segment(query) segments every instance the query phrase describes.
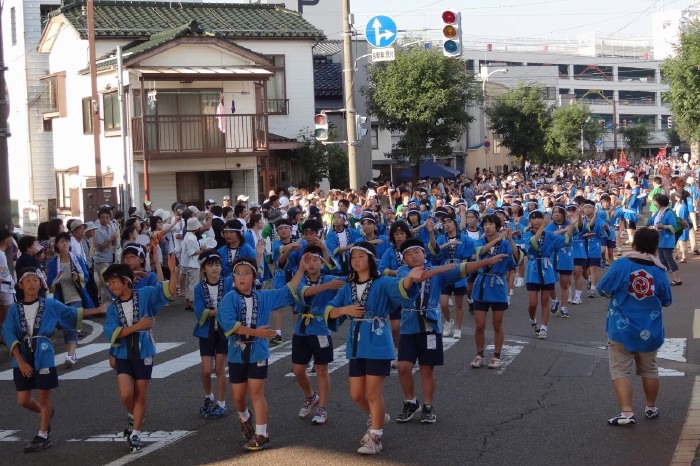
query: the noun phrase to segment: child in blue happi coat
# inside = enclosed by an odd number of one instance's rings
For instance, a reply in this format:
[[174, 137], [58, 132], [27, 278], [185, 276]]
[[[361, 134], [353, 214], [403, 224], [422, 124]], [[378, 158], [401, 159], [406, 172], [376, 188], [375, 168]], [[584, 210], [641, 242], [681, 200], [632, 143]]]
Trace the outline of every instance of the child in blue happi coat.
[[[128, 423], [123, 435], [128, 439], [130, 453], [142, 452], [143, 446], [140, 436], [147, 405], [146, 395], [153, 368], [154, 357], [157, 352], [151, 329], [155, 323], [155, 315], [166, 305], [177, 290], [177, 281], [165, 281], [154, 286], [134, 287], [135, 276], [131, 268], [125, 264], [112, 264], [103, 272], [103, 280], [115, 298], [109, 303], [103, 331], [106, 338], [111, 345], [109, 351], [114, 360], [120, 398], [128, 413]], [[177, 277], [178, 273], [175, 255], [171, 253], [168, 258], [168, 265], [173, 277]]]
[[[199, 411], [202, 416], [208, 419], [224, 417], [227, 413], [226, 402], [226, 384], [225, 367], [228, 350], [228, 341], [222, 329], [216, 320], [217, 310], [226, 293], [232, 290], [233, 276], [222, 277], [222, 259], [216, 250], [211, 249], [200, 254], [199, 258], [202, 281], [194, 286], [194, 311], [196, 323], [192, 334], [198, 338], [201, 361], [201, 380], [205, 395], [204, 402]], [[213, 395], [211, 378], [213, 371], [216, 375], [217, 391], [216, 401]]]
[[325, 313], [329, 326], [338, 325], [346, 319], [351, 319], [349, 327], [346, 348], [346, 356], [349, 361], [349, 385], [351, 398], [362, 410], [370, 416], [370, 428], [362, 439], [358, 452], [364, 454], [376, 454], [382, 451], [382, 439], [385, 413], [382, 390], [385, 377], [389, 375], [394, 354], [394, 344], [387, 321], [390, 311], [400, 306], [402, 298], [408, 298], [407, 290], [411, 288], [414, 278], [422, 276], [422, 268], [414, 268], [408, 277], [402, 279], [380, 276], [374, 246], [367, 242], [354, 243], [350, 250], [350, 262], [351, 272], [348, 278], [348, 283], [341, 288], [326, 308]]
[[[270, 437], [267, 431], [268, 407], [264, 392], [264, 382], [268, 374], [269, 343], [268, 338], [275, 336], [275, 331], [269, 328], [270, 317], [273, 311], [281, 307], [295, 305], [297, 298], [296, 292], [306, 267], [307, 257], [303, 258], [295, 275], [284, 287], [273, 290], [255, 290], [254, 286], [259, 270], [254, 257], [239, 257], [232, 265], [234, 290], [226, 294], [220, 304], [217, 314], [217, 322], [229, 339], [228, 356], [229, 380], [232, 385], [233, 403], [238, 413], [242, 436], [247, 442], [244, 447], [248, 452], [270, 448]], [[251, 397], [255, 414], [255, 425], [246, 404], [248, 391]]]
[[[105, 305], [96, 309], [86, 309], [70, 307], [52, 298], [41, 298], [39, 293], [48, 289], [42, 270], [27, 266], [23, 271], [17, 284], [22, 293], [22, 299], [10, 306], [7, 317], [2, 327], [2, 335], [12, 357], [13, 376], [19, 405], [29, 410], [40, 414], [40, 425], [39, 432], [25, 448], [25, 453], [36, 452], [51, 446], [50, 433], [51, 429], [50, 422], [55, 412], [50, 395], [52, 389], [58, 388], [58, 376], [55, 366], [55, 355], [51, 337], [58, 325], [65, 329], [74, 330], [80, 327], [83, 317], [104, 313]], [[38, 400], [32, 397], [32, 390], [37, 390]]]

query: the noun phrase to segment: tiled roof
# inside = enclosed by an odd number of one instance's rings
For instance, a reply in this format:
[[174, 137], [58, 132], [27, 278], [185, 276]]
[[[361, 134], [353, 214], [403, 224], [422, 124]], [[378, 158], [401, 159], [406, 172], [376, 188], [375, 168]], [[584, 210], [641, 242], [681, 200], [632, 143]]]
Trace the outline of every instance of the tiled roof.
[[314, 65], [314, 84], [315, 96], [343, 96], [343, 81], [341, 64], [337, 63], [316, 62]]
[[313, 45], [312, 51], [314, 56], [329, 56], [337, 54], [342, 51], [342, 41], [338, 40], [326, 40]]
[[[247, 4], [229, 3], [225, 4], [173, 2], [94, 0], [95, 35], [97, 39], [122, 38], [145, 38], [164, 31], [169, 31], [187, 24], [194, 20], [204, 29], [227, 39], [300, 39], [321, 40], [325, 38], [324, 33], [309, 23], [297, 12], [285, 9], [283, 5], [265, 4]], [[86, 4], [86, 0], [79, 0], [69, 3], [67, 2], [51, 15], [62, 15], [77, 30], [82, 39], [87, 39], [87, 18], [82, 12], [82, 7]]]
[[[147, 41], [134, 41], [124, 46], [122, 51], [124, 60], [131, 60], [168, 42], [187, 36], [195, 37], [198, 36], [211, 36], [212, 34], [203, 30], [197, 22], [193, 20], [188, 24], [153, 34]], [[116, 50], [114, 50], [98, 58], [96, 70], [101, 71], [111, 69], [117, 66]], [[236, 44], [236, 47], [247, 51], [254, 54], [258, 53]], [[81, 71], [81, 73], [89, 73], [89, 66]]]

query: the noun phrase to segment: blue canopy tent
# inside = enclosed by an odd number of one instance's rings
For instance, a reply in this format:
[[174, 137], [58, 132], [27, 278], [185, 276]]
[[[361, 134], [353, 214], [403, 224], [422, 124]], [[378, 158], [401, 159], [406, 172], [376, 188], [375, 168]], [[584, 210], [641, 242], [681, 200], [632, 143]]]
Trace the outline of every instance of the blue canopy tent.
[[[419, 177], [422, 178], [428, 177], [433, 178], [445, 177], [443, 178], [454, 178], [462, 173], [460, 171], [452, 168], [429, 160], [427, 160], [420, 163], [419, 168]], [[397, 176], [399, 180], [404, 181], [412, 178], [414, 174], [413, 167], [400, 171]]]

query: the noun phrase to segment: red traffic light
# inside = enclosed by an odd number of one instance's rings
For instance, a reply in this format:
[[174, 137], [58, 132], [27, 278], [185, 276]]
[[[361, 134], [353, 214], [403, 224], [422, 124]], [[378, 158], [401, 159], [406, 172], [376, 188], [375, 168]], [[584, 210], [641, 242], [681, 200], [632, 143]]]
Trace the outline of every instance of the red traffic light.
[[327, 125], [327, 116], [324, 114], [316, 114], [315, 117], [315, 124], [318, 125]]
[[456, 13], [450, 10], [447, 10], [442, 13], [442, 19], [444, 23], [449, 24], [453, 24], [456, 20]]

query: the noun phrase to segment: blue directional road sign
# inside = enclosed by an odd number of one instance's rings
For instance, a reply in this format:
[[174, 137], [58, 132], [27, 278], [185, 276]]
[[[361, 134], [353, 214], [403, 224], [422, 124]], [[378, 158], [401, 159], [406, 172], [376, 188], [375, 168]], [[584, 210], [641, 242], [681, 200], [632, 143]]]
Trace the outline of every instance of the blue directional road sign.
[[366, 26], [365, 33], [366, 39], [369, 44], [374, 47], [388, 47], [396, 40], [397, 32], [397, 26], [392, 18], [385, 16], [375, 16], [369, 20]]

